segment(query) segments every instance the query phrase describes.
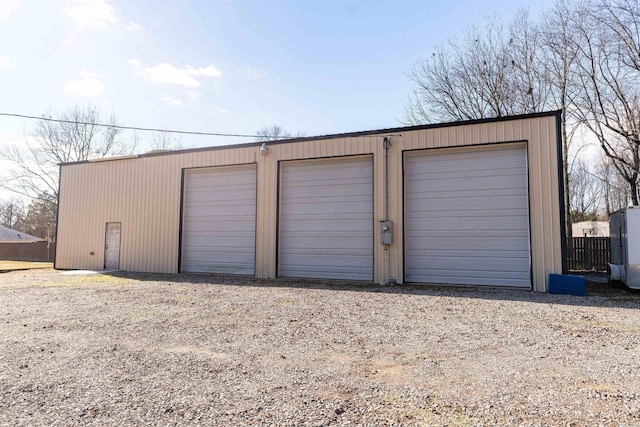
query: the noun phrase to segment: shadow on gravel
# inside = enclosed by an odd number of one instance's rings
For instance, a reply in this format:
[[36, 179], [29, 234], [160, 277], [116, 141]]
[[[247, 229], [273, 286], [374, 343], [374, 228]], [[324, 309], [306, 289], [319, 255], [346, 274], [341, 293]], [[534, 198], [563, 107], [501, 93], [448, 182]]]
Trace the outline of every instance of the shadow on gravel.
[[243, 276], [190, 273], [168, 274], [121, 272], [104, 273], [104, 275], [141, 281], [150, 281], [164, 283], [187, 283], [197, 285], [211, 284], [252, 287], [293, 288], [305, 289], [400, 294], [423, 296], [439, 296], [493, 300], [519, 301], [561, 305], [640, 308], [640, 291], [628, 289], [623, 283], [608, 283], [605, 276], [598, 275], [585, 275], [587, 282], [587, 296], [554, 295], [546, 293], [538, 293], [527, 290], [466, 286], [421, 285], [410, 284], [385, 286], [368, 282], [316, 279], [292, 279], [288, 278], [268, 279], [261, 279]]

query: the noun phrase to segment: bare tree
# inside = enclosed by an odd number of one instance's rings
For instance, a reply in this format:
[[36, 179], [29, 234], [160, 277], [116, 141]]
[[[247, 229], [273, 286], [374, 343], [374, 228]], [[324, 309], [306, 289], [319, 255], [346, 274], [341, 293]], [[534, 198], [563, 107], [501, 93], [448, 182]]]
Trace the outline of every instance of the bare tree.
[[[0, 153], [0, 158], [9, 161], [13, 166], [0, 181], [0, 186], [15, 193], [31, 198], [39, 198], [43, 193], [57, 199], [58, 189], [58, 164], [62, 163], [129, 154], [133, 152], [135, 145], [121, 140], [114, 116], [104, 118], [95, 107], [82, 108], [76, 106], [54, 117], [56, 121], [41, 120], [26, 136], [23, 144], [10, 146]], [[110, 126], [98, 126], [105, 122]]]
[[608, 157], [605, 156], [598, 162], [596, 174], [602, 183], [602, 194], [604, 206], [604, 213], [607, 218], [614, 212], [627, 206], [630, 200], [629, 189], [627, 183], [620, 175], [614, 166], [612, 160]]
[[409, 74], [415, 85], [413, 96], [406, 108], [405, 121], [409, 124], [420, 124], [438, 121], [479, 119], [489, 117], [500, 117], [508, 114], [506, 80], [504, 71], [508, 64], [503, 43], [505, 37], [503, 25], [496, 18], [486, 21], [484, 27], [474, 26], [467, 30], [461, 40], [451, 38], [447, 44], [436, 48], [431, 58], [418, 60]]
[[150, 146], [152, 152], [165, 151], [179, 150], [184, 148], [182, 143], [180, 137], [168, 132], [154, 132], [151, 142]]
[[555, 104], [553, 94], [555, 87], [553, 73], [546, 67], [547, 53], [544, 48], [545, 38], [543, 23], [532, 22], [528, 10], [520, 9], [510, 24], [508, 30], [509, 39], [506, 45], [507, 58], [510, 62], [507, 71], [510, 82], [509, 86], [512, 91], [510, 98], [513, 111], [517, 113], [533, 113], [543, 111]]
[[498, 18], [487, 19], [482, 26], [471, 26], [461, 39], [451, 39], [448, 43], [437, 48], [430, 58], [418, 60], [409, 74], [415, 85], [413, 94], [405, 108], [405, 123], [410, 124], [421, 124], [436, 121], [480, 119], [548, 110], [552, 84], [543, 66], [542, 33], [538, 25], [531, 21], [527, 12], [522, 9], [506, 29]]
[[572, 189], [571, 196], [571, 222], [577, 222], [596, 219], [602, 191], [602, 183], [598, 178], [590, 169], [588, 164], [583, 159], [577, 158], [569, 174], [569, 184]]
[[22, 228], [25, 216], [25, 212], [24, 205], [21, 200], [15, 199], [11, 199], [6, 201], [0, 201], [0, 225], [17, 230], [22, 230]]
[[262, 128], [256, 132], [257, 141], [263, 142], [300, 137], [304, 137], [304, 134], [299, 132], [294, 135], [294, 134], [285, 130], [278, 125], [274, 125], [270, 126], [266, 126]]
[[576, 21], [576, 40], [575, 45], [579, 53], [577, 80], [581, 90], [578, 95], [574, 98], [576, 113], [581, 122], [596, 136], [606, 156], [610, 158], [614, 167], [628, 184], [632, 204], [638, 205], [638, 181], [640, 170], [640, 4], [634, 0], [601, 0], [587, 4]]
[[565, 216], [565, 227], [567, 236], [571, 237], [571, 204], [569, 174], [569, 157], [574, 133], [578, 128], [576, 124], [576, 119], [572, 114], [571, 102], [578, 88], [574, 83], [576, 70], [577, 54], [574, 37], [574, 18], [576, 6], [569, 0], [556, 0], [549, 10], [544, 13], [542, 17], [541, 30], [544, 55], [543, 59], [545, 74], [551, 84], [550, 101], [549, 106], [560, 109], [561, 115], [562, 157], [563, 169]]

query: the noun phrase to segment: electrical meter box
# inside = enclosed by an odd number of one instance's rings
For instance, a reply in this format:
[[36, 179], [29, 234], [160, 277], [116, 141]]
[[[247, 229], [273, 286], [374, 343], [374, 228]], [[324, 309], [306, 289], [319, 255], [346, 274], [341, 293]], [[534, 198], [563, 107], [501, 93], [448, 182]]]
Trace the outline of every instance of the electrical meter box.
[[392, 245], [392, 234], [393, 228], [392, 221], [386, 220], [382, 220], [384, 221], [380, 221], [380, 240], [381, 244], [386, 245]]

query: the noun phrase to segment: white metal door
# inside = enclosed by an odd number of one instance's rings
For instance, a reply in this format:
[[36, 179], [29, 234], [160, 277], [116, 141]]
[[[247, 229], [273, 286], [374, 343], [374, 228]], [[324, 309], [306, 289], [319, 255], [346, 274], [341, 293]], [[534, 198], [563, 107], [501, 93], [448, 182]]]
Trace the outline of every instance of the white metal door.
[[120, 246], [120, 241], [121, 223], [106, 223], [105, 242], [104, 268], [108, 270], [119, 270]]
[[367, 280], [373, 280], [373, 177], [372, 158], [285, 162], [281, 167], [280, 186], [278, 275], [286, 277], [298, 277]]
[[436, 150], [406, 153], [404, 163], [405, 185], [404, 225], [405, 247], [405, 281], [409, 282], [524, 287], [531, 287], [527, 162], [525, 145], [509, 146], [486, 149]]
[[219, 167], [187, 170], [185, 173], [184, 188], [182, 235], [181, 270], [187, 272], [207, 272], [229, 274], [253, 275], [255, 270], [255, 232], [256, 210], [256, 165], [231, 167]]

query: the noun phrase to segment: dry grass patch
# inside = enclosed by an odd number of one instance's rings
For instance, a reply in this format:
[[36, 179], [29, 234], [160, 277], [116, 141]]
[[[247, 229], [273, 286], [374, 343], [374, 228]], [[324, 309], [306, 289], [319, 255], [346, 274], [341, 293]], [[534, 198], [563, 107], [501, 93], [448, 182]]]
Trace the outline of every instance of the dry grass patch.
[[0, 272], [3, 272], [19, 270], [42, 269], [53, 269], [53, 263], [49, 262], [38, 262], [22, 261], [18, 261], [0, 260]]

